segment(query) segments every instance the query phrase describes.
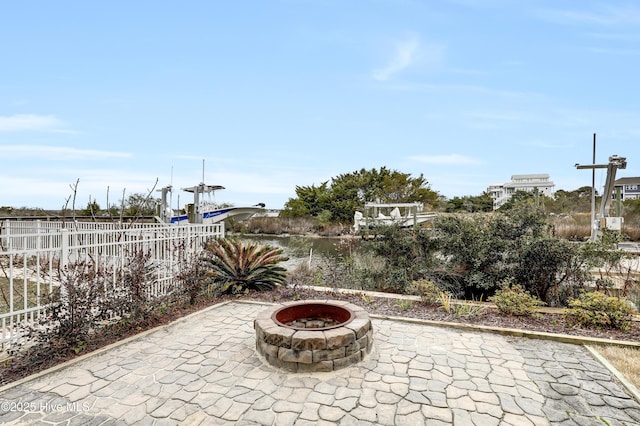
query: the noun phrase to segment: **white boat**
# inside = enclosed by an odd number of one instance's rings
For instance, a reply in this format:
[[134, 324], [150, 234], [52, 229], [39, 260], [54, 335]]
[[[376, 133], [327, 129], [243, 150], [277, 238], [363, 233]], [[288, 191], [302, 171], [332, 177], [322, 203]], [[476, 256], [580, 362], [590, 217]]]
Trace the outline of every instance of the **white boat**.
[[364, 212], [356, 211], [354, 215], [354, 229], [356, 233], [362, 229], [368, 229], [373, 227], [394, 225], [402, 227], [413, 227], [433, 220], [437, 215], [437, 213], [423, 211], [423, 204], [419, 203], [374, 203], [370, 202], [365, 204]]
[[251, 206], [243, 206], [239, 207], [229, 206], [220, 206], [209, 200], [202, 199], [204, 194], [212, 196], [214, 192], [225, 188], [219, 185], [209, 185], [202, 183], [196, 186], [181, 189], [194, 194], [194, 202], [186, 205], [184, 210], [175, 210], [171, 208], [167, 198], [173, 189], [170, 185], [159, 190], [162, 194], [160, 215], [157, 219], [163, 223], [174, 224], [194, 223], [205, 224], [210, 224], [230, 220], [241, 221], [249, 218], [255, 214], [264, 211], [265, 204], [261, 203]]

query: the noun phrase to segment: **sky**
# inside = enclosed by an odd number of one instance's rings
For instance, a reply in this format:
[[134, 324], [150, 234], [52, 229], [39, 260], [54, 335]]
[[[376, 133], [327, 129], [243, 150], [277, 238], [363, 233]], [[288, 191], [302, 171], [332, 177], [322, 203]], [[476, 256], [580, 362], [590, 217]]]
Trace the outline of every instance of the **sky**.
[[[591, 171], [575, 169], [575, 164], [591, 164], [596, 133], [596, 164], [606, 164], [610, 155], [626, 156], [628, 164], [616, 177], [640, 176], [640, 3], [635, 1], [549, 0], [249, 0], [219, 1], [112, 0], [103, 2], [62, 0], [0, 1], [0, 206], [59, 209], [67, 203], [83, 209], [91, 199], [104, 208], [132, 195], [172, 185], [174, 208], [192, 200], [191, 195], [179, 189], [204, 182], [226, 187], [216, 194], [216, 201], [239, 206], [261, 202], [276, 210], [296, 195], [296, 186], [319, 185], [341, 174], [382, 167], [425, 178], [431, 189], [446, 197], [481, 195], [491, 184], [509, 182], [513, 174], [548, 173], [558, 189], [570, 191], [591, 184]], [[607, 173], [597, 170], [596, 185], [601, 189]]]

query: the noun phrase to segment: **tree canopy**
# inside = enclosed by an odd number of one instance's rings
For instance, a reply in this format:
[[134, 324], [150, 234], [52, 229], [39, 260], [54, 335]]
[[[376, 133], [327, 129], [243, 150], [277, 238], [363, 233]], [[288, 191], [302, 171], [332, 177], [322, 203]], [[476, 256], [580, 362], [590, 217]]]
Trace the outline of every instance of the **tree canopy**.
[[420, 202], [433, 207], [437, 207], [442, 197], [436, 192], [431, 190], [427, 181], [421, 173], [419, 177], [413, 177], [409, 174], [381, 167], [380, 169], [362, 169], [349, 173], [342, 174], [318, 185], [304, 186], [296, 186], [296, 198], [291, 198], [287, 201], [280, 215], [284, 217], [297, 217], [310, 216], [327, 218], [332, 222], [347, 222], [351, 221], [356, 210], [361, 210], [366, 202], [396, 203], [411, 202]]
[[444, 207], [445, 212], [451, 213], [456, 212], [489, 212], [493, 210], [493, 200], [486, 191], [481, 196], [471, 196], [455, 197], [447, 201]]

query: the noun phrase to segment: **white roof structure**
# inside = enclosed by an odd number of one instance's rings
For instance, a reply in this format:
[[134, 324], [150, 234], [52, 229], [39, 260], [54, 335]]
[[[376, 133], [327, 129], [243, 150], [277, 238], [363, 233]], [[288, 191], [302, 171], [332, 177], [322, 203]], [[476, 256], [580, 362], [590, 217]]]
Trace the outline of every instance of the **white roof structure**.
[[493, 210], [497, 209], [507, 202], [517, 191], [524, 191], [531, 192], [537, 189], [541, 195], [553, 196], [555, 184], [550, 180], [550, 174], [519, 174], [517, 175], [512, 175], [510, 182], [490, 185], [487, 189], [488, 194], [493, 198], [494, 202]]

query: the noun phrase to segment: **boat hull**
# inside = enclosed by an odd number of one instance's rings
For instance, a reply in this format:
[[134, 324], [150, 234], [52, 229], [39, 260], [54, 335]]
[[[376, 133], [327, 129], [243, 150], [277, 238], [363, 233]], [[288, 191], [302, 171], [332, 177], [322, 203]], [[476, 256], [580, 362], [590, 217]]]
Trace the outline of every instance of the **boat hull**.
[[[263, 211], [263, 209], [259, 207], [226, 207], [226, 208], [207, 210], [202, 213], [202, 224], [211, 224], [229, 220], [240, 221], [247, 219], [259, 212]], [[190, 222], [187, 214], [182, 215], [171, 217], [171, 224], [182, 224]]]

